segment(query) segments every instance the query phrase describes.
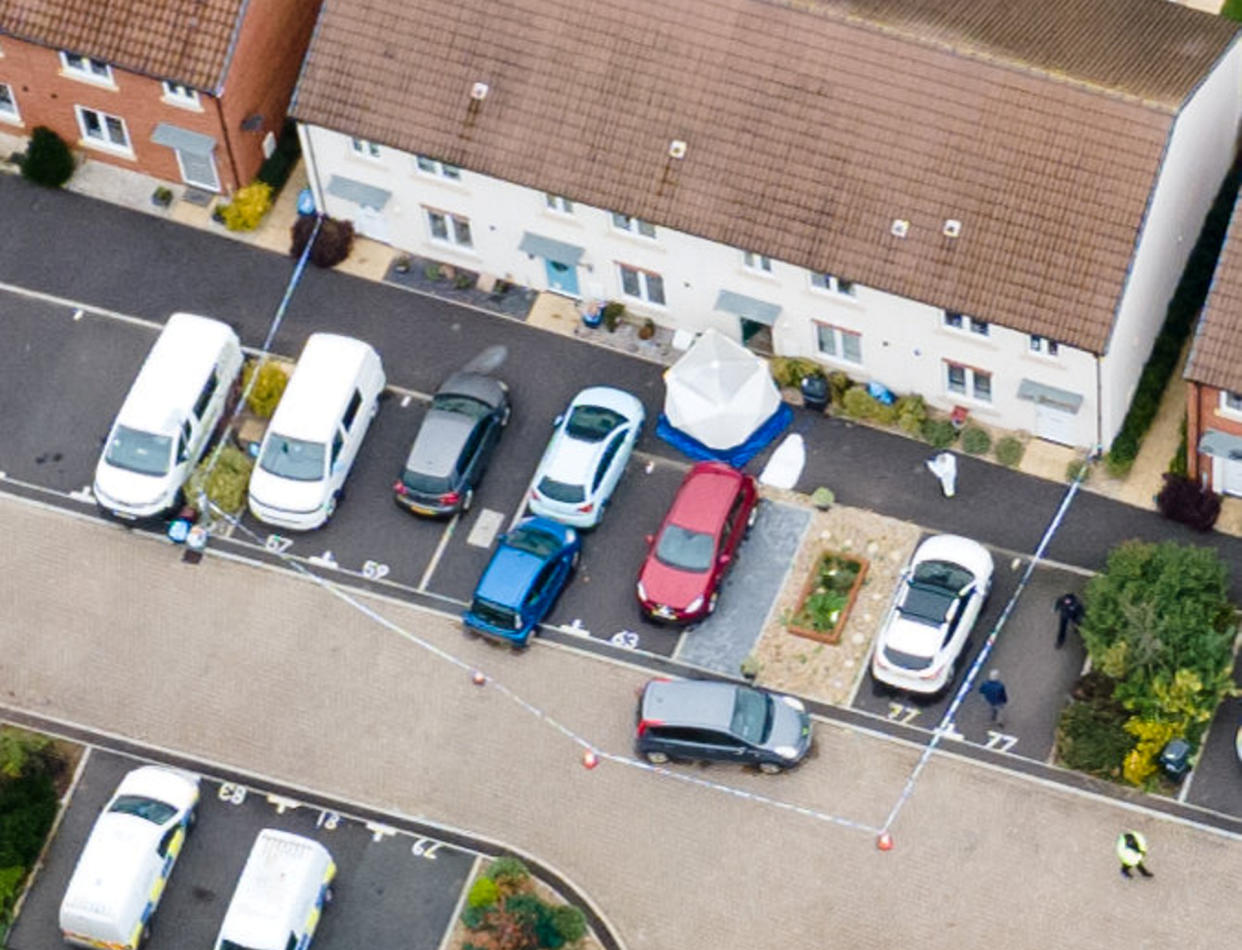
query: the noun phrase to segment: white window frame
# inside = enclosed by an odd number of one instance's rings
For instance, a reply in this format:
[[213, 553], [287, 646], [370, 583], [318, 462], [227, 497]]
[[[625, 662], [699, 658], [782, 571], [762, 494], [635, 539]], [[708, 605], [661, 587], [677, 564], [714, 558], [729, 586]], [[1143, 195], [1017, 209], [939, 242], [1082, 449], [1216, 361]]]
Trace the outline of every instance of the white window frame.
[[[953, 398], [970, 400], [985, 405], [993, 405], [993, 400], [995, 373], [947, 360], [944, 363], [944, 380], [945, 392]], [[962, 389], [953, 388], [952, 373], [954, 369], [962, 370]], [[986, 395], [980, 395], [979, 381], [986, 378]]]
[[351, 152], [354, 156], [370, 160], [379, 160], [381, 157], [381, 148], [377, 143], [364, 139], [356, 137], [350, 137], [350, 148]]
[[[76, 105], [74, 106], [83, 144], [90, 147], [133, 158], [132, 142], [124, 118], [92, 108]], [[106, 136], [109, 118], [119, 123], [125, 139], [125, 145], [118, 144]], [[95, 137], [88, 132], [87, 113], [96, 115], [101, 130], [105, 132], [105, 137]]]
[[[861, 365], [863, 361], [861, 343], [861, 333], [823, 322], [814, 321], [816, 351], [819, 356], [833, 361], [855, 366]], [[853, 358], [848, 352], [847, 341], [852, 341], [857, 358]], [[826, 338], [832, 349], [824, 347]]]
[[423, 155], [415, 155], [413, 159], [416, 171], [420, 174], [456, 182], [461, 180], [461, 168], [452, 164], [433, 159]]
[[655, 240], [657, 236], [656, 228], [653, 224], [631, 216], [614, 211], [609, 213], [613, 229], [650, 240]]
[[[626, 264], [618, 263], [618, 278], [621, 294], [632, 299], [641, 301], [649, 306], [665, 307], [667, 303], [664, 278], [661, 274]], [[626, 287], [626, 280], [627, 274], [632, 274], [638, 288], [638, 293], [634, 293]], [[659, 300], [654, 299], [652, 277], [657, 283]]]
[[[459, 250], [474, 252], [473, 233], [469, 218], [465, 216], [429, 207], [424, 207], [430, 240], [435, 243], [452, 247]], [[442, 235], [437, 233], [437, 221], [441, 222]]]
[[566, 197], [549, 193], [545, 193], [545, 203], [546, 209], [550, 212], [561, 215], [574, 215], [574, 203]]
[[1059, 356], [1059, 344], [1055, 340], [1032, 333], [1029, 337], [1029, 349], [1030, 353], [1053, 358]]
[[[1226, 390], [1221, 390], [1219, 398], [1219, 406], [1218, 410], [1221, 414], [1235, 418], [1242, 418], [1242, 393], [1236, 393]], [[1231, 405], [1231, 398], [1237, 401], [1237, 406]]]
[[942, 324], [945, 328], [962, 332], [967, 332], [976, 336], [989, 337], [990, 333], [990, 324], [986, 322], [960, 312], [943, 310]]
[[743, 251], [743, 267], [748, 271], [754, 273], [768, 276], [772, 276], [772, 262], [770, 258], [764, 255], [749, 251]]
[[198, 91], [184, 84], [165, 79], [162, 83], [162, 99], [165, 103], [195, 111], [202, 111]]
[[856, 296], [855, 284], [851, 281], [841, 279], [834, 275], [826, 272], [820, 273], [810, 272], [810, 284], [813, 290], [852, 298]]
[[[115, 82], [111, 66], [107, 62], [81, 54], [70, 53], [63, 50], [59, 53], [62, 67], [62, 74], [78, 80], [104, 86], [115, 87]], [[76, 65], [72, 60], [78, 61]]]
[[11, 111], [0, 106], [0, 121], [16, 124], [21, 124], [21, 115], [11, 83], [6, 83], [0, 82], [0, 88], [7, 90], [8, 101], [11, 106]]

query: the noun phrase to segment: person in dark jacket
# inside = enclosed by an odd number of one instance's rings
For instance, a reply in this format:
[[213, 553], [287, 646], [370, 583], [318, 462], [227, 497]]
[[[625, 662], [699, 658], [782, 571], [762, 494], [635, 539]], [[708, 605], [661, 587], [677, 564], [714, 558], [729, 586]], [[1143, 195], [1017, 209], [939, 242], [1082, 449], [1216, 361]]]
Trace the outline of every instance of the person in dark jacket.
[[1058, 631], [1055, 645], [1058, 649], [1063, 647], [1071, 624], [1076, 630], [1085, 613], [1085, 608], [1082, 602], [1074, 593], [1070, 592], [1063, 595], [1055, 602], [1054, 609], [1059, 615]]
[[980, 686], [979, 691], [988, 703], [991, 709], [991, 721], [1003, 726], [1004, 710], [1008, 700], [1007, 693], [998, 670], [994, 669], [989, 673], [988, 679]]

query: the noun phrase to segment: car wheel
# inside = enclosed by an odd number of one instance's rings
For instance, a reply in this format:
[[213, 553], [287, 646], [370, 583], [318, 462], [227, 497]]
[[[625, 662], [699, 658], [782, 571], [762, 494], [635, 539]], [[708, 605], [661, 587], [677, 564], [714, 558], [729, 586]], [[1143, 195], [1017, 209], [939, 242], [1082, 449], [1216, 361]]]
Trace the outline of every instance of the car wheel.
[[707, 610], [707, 614], [712, 614], [716, 609], [719, 596], [719, 591], [713, 591], [708, 601]]
[[461, 505], [461, 512], [465, 513], [470, 510], [473, 500], [473, 489], [471, 488], [466, 490]]
[[575, 570], [579, 567], [581, 551], [579, 550], [574, 552], [571, 561], [571, 570]]
[[325, 521], [330, 520], [333, 516], [339, 505], [342, 495], [341, 490], [333, 493], [325, 508]]
[[760, 771], [765, 774], [780, 774], [783, 770], [779, 764], [773, 762], [761, 762], [758, 767]]
[[151, 935], [151, 927], [150, 923], [146, 923], [143, 928], [139, 938], [138, 945], [140, 947], [145, 947], [149, 942]]
[[656, 765], [662, 765], [669, 763], [669, 757], [666, 753], [657, 751], [650, 751], [645, 753], [645, 757], [649, 763]]
[[758, 502], [752, 507], [747, 519], [746, 528], [747, 532], [753, 527], [757, 520], [759, 511]]
[[333, 900], [335, 896], [333, 886], [327, 886], [324, 891], [323, 900], [324, 904], [330, 904]]
[[197, 807], [190, 809], [187, 819], [187, 830], [193, 828], [197, 822]]
[[511, 405], [506, 405], [500, 420], [500, 425], [502, 428], [507, 426], [509, 423], [511, 415]]

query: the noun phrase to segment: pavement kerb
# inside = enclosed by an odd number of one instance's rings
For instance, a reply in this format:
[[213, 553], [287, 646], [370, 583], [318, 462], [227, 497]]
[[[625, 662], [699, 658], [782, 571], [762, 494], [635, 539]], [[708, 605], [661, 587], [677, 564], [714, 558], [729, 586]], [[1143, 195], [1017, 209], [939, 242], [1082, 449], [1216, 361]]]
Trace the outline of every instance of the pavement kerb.
[[[542, 880], [584, 910], [593, 929], [607, 950], [625, 950], [625, 945], [602, 909], [598, 907], [587, 892], [549, 863], [508, 843], [426, 817], [385, 810], [342, 796], [327, 796], [312, 789], [251, 770], [240, 769], [202, 756], [188, 756], [179, 751], [49, 716], [37, 714], [0, 703], [0, 723], [5, 723], [83, 745], [88, 749], [99, 748], [140, 760], [185, 769], [212, 780], [240, 784], [247, 788], [296, 800], [299, 804], [339, 811], [342, 804], [349, 810], [340, 813], [343, 817], [387, 824], [427, 837], [432, 837], [462, 849], [493, 858], [507, 854], [517, 856]], [[72, 786], [60, 805], [55, 823], [43, 847], [46, 852], [73, 790]], [[74, 786], [85, 763], [85, 755], [74, 776]], [[34, 880], [32, 873], [26, 887]]]

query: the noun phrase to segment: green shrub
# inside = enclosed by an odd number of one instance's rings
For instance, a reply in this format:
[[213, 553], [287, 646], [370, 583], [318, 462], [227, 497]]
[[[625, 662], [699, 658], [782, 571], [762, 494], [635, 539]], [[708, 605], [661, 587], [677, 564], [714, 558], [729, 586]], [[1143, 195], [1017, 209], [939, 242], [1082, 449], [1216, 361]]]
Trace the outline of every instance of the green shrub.
[[866, 390], [864, 386], [854, 386], [847, 390], [842, 400], [841, 409], [845, 416], [852, 419], [867, 420], [874, 418], [879, 404]]
[[997, 461], [1004, 466], [1012, 468], [1018, 465], [1022, 458], [1025, 448], [1020, 440], [1012, 436], [1005, 436], [997, 440], [994, 451]]
[[1187, 416], [1183, 414], [1179, 428], [1180, 436], [1178, 446], [1168, 465], [1168, 474], [1184, 477], [1188, 475], [1187, 443]]
[[286, 119], [274, 151], [262, 164], [256, 176], [257, 180], [264, 182], [271, 186], [273, 198], [281, 192], [300, 156], [300, 143], [298, 138], [296, 120]]
[[471, 274], [462, 272], [455, 275], [453, 283], [454, 287], [459, 290], [465, 290], [474, 286], [477, 278]]
[[786, 388], [797, 388], [800, 384], [803, 377], [809, 375], [822, 374], [822, 368], [818, 363], [810, 359], [798, 357], [774, 357], [769, 360], [769, 370], [774, 380], [778, 386]]
[[825, 486], [820, 486], [813, 491], [810, 497], [812, 504], [817, 508], [821, 510], [827, 510], [835, 501], [835, 493], [830, 489]]
[[962, 433], [961, 438], [963, 451], [972, 455], [983, 455], [991, 448], [991, 438], [987, 431], [977, 426], [968, 426]]
[[529, 870], [521, 860], [513, 856], [506, 855], [495, 859], [489, 866], [484, 875], [499, 885], [502, 890], [511, 890], [526, 881], [530, 876]]
[[562, 947], [565, 941], [558, 931], [554, 920], [552, 908], [534, 894], [515, 894], [505, 901], [504, 909], [506, 913], [519, 922], [520, 926], [533, 935], [535, 947], [553, 950]]
[[6, 779], [0, 782], [0, 868], [19, 866], [26, 868], [33, 867], [57, 811], [57, 799], [51, 776], [44, 770], [36, 770], [15, 779]]
[[1057, 758], [1067, 767], [1102, 777], [1115, 779], [1121, 775], [1126, 756], [1134, 744], [1133, 736], [1124, 728], [1129, 715], [1120, 705], [1110, 700], [1096, 700], [1089, 702], [1074, 701], [1067, 705], [1061, 714], [1056, 736]]
[[[203, 491], [214, 506], [230, 515], [239, 515], [245, 505], [251, 471], [254, 463], [250, 456], [232, 443], [221, 446], [218, 454], [209, 453], [202, 460], [186, 483], [185, 492], [187, 502], [197, 508], [200, 504]], [[215, 463], [207, 477], [207, 469], [211, 462], [215, 454]]]
[[1108, 473], [1114, 478], [1124, 478], [1129, 472], [1137, 456], [1139, 448], [1139, 438], [1129, 431], [1123, 430], [1115, 438], [1106, 456], [1105, 462]]
[[1073, 459], [1066, 465], [1066, 477], [1067, 481], [1072, 482], [1078, 479], [1080, 475], [1084, 484], [1089, 480], [1091, 469], [1091, 464], [1089, 460], [1085, 459]]
[[565, 943], [571, 944], [583, 938], [587, 931], [587, 923], [585, 915], [579, 908], [569, 905], [560, 905], [552, 909], [552, 922], [557, 932]]
[[897, 424], [903, 431], [912, 436], [921, 437], [923, 425], [927, 418], [927, 410], [925, 402], [922, 396], [917, 394], [907, 394], [898, 397], [894, 404], [897, 414]]
[[75, 166], [73, 155], [68, 145], [56, 132], [45, 126], [38, 126], [32, 131], [31, 139], [21, 165], [21, 173], [24, 178], [37, 184], [58, 188], [65, 184], [73, 174]]
[[256, 181], [238, 190], [230, 203], [224, 206], [221, 213], [226, 227], [231, 231], [250, 231], [256, 229], [263, 217], [270, 210], [272, 203], [272, 187], [265, 182]]
[[945, 449], [954, 442], [958, 434], [957, 430], [950, 421], [943, 419], [924, 419], [920, 428], [920, 434], [923, 439], [937, 449]]
[[[258, 368], [258, 376], [248, 394], [246, 402], [247, 408], [259, 418], [270, 419], [283, 394], [290, 376], [281, 364], [268, 359]], [[250, 386], [258, 361], [252, 357], [245, 364], [242, 381], [243, 391]]]
[[[339, 220], [324, 216], [319, 233], [310, 251], [310, 261], [320, 268], [329, 268], [344, 261], [350, 253], [354, 236], [354, 228], [352, 222]], [[314, 232], [316, 215], [300, 215], [292, 227], [291, 256], [300, 257]]]
[[841, 406], [845, 395], [853, 385], [853, 382], [845, 371], [835, 370], [828, 374], [829, 393], [831, 404], [837, 407]]
[[1225, 1], [1219, 12], [1220, 16], [1236, 21], [1242, 22], [1242, 0], [1225, 0]]
[[500, 889], [497, 883], [489, 877], [481, 876], [474, 881], [468, 893], [467, 902], [469, 907], [485, 907], [493, 905], [500, 899]]
[[873, 421], [879, 424], [887, 426], [891, 426], [897, 424], [899, 413], [895, 402], [886, 404], [877, 400], [875, 406], [872, 417]]
[[602, 319], [606, 329], [610, 332], [614, 332], [622, 319], [626, 313], [626, 309], [623, 303], [616, 301], [609, 301], [604, 306], [602, 312]]
[[14, 780], [24, 774], [47, 769], [51, 739], [45, 735], [10, 726], [0, 726], [0, 775]]
[[469, 930], [478, 930], [484, 925], [489, 908], [495, 905], [481, 906], [468, 905], [462, 911], [460, 918], [463, 925]]

